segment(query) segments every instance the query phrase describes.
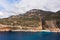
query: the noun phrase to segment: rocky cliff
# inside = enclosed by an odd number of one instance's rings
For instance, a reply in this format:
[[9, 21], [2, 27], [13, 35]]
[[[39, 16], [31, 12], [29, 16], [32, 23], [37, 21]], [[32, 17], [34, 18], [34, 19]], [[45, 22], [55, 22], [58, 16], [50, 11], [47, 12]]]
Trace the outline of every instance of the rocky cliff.
[[22, 14], [11, 16], [7, 18], [0, 19], [0, 24], [6, 25], [17, 26], [26, 27], [30, 27], [34, 29], [34, 28], [38, 27], [39, 29], [39, 27], [43, 29], [40, 30], [50, 30], [52, 28], [59, 28], [60, 30], [60, 11], [56, 12], [46, 11], [38, 9], [33, 9], [28, 11], [24, 14]]

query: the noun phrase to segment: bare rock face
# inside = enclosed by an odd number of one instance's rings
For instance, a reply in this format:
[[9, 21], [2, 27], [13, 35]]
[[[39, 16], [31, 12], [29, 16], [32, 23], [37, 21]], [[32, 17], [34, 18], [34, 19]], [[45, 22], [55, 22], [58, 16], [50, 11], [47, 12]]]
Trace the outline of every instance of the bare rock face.
[[60, 11], [59, 11], [55, 13], [49, 14], [46, 16], [45, 17], [43, 21], [42, 20], [43, 27], [42, 25], [42, 29], [46, 29], [44, 30], [48, 29], [47, 30], [55, 31], [59, 31], [60, 29]]
[[45, 29], [45, 30], [58, 29], [56, 28], [60, 29], [60, 11], [56, 12], [46, 11], [38, 9], [33, 9], [28, 11], [24, 14], [14, 15], [8, 18], [6, 18], [0, 19], [0, 24], [7, 25], [17, 26], [21, 26], [24, 27], [22, 26], [28, 27], [32, 27], [33, 29], [37, 27], [39, 27], [36, 29], [40, 29], [41, 27], [41, 30]]
[[56, 22], [56, 20], [45, 20], [45, 24], [43, 25], [43, 29], [49, 28], [47, 29], [52, 28], [56, 28], [57, 27]]

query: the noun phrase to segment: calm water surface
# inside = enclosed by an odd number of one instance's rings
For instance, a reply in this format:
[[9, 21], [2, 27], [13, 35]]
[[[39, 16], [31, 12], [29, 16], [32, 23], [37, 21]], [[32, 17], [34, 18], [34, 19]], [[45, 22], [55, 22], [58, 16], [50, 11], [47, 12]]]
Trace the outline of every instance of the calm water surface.
[[0, 40], [60, 40], [60, 33], [56, 33], [48, 32], [33, 32], [35, 33], [31, 32], [0, 32]]

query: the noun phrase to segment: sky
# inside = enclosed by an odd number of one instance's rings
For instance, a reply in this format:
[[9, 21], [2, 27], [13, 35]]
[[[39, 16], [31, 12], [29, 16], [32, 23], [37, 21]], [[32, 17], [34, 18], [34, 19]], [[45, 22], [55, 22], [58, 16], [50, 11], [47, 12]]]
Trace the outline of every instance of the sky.
[[60, 10], [60, 0], [0, 0], [0, 18], [4, 18], [8, 17], [12, 15], [16, 15], [24, 13], [29, 10], [34, 9], [39, 9], [43, 10], [56, 12], [56, 11]]

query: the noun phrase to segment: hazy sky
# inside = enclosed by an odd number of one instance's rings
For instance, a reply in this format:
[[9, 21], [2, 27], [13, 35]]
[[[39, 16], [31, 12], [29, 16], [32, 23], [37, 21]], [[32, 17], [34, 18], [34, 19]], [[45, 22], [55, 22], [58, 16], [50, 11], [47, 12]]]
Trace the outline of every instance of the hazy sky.
[[40, 9], [50, 11], [54, 11], [55, 12], [59, 10], [60, 10], [60, 0], [0, 0], [0, 18], [8, 17], [8, 16], [12, 15], [21, 14], [31, 9]]

